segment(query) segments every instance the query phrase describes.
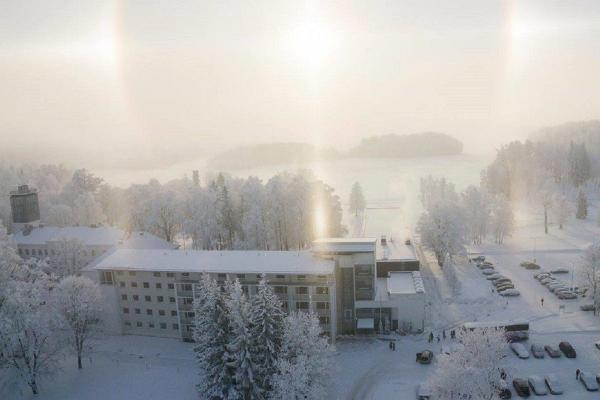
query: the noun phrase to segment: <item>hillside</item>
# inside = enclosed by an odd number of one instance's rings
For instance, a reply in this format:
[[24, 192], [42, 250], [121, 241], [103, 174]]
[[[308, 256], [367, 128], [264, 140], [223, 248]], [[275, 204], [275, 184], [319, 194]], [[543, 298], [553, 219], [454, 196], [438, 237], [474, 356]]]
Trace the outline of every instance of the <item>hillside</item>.
[[600, 120], [591, 120], [587, 121], [582, 121], [570, 122], [555, 126], [542, 128], [530, 135], [531, 140], [537, 142], [544, 142], [562, 145], [567, 145], [572, 141], [576, 143], [585, 143], [588, 152], [594, 155], [600, 155]]
[[359, 145], [350, 150], [349, 155], [355, 157], [372, 157], [395, 158], [417, 157], [462, 154], [463, 143], [448, 135], [442, 133], [428, 132], [415, 134], [401, 135], [392, 134], [370, 137], [362, 140]]

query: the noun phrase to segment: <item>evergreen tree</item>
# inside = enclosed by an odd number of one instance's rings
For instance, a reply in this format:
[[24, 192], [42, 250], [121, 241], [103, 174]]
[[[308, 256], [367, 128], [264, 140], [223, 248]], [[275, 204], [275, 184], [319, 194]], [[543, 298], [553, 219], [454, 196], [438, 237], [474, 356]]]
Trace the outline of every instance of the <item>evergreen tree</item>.
[[226, 248], [231, 248], [234, 242], [236, 227], [236, 215], [223, 175], [219, 174], [216, 182], [217, 220], [220, 232], [219, 235], [219, 246], [221, 249]]
[[232, 357], [227, 348], [229, 337], [228, 321], [224, 303], [223, 295], [217, 283], [208, 274], [204, 274], [199, 283], [198, 297], [194, 300], [195, 322], [195, 327], [193, 335], [196, 345], [194, 349], [200, 368], [203, 373], [203, 378], [198, 386], [200, 396], [205, 399], [222, 398], [236, 398], [235, 393], [232, 393], [233, 385], [233, 373], [228, 364]]
[[357, 215], [365, 210], [366, 204], [364, 196], [362, 190], [361, 185], [357, 182], [355, 182], [352, 187], [349, 202], [349, 208], [351, 212], [355, 215]]
[[272, 376], [276, 370], [276, 365], [281, 348], [282, 340], [284, 315], [280, 303], [271, 286], [267, 284], [265, 275], [263, 274], [259, 284], [257, 293], [252, 302], [251, 327], [251, 334], [253, 339], [256, 356], [255, 360], [257, 381], [263, 391], [270, 390]]
[[246, 400], [262, 398], [261, 390], [256, 378], [256, 369], [255, 360], [257, 358], [251, 333], [250, 313], [251, 309], [250, 305], [242, 289], [240, 282], [236, 279], [234, 282], [227, 285], [227, 299], [225, 301], [229, 318], [231, 337], [227, 345], [227, 351], [234, 357], [227, 363], [232, 369], [235, 377], [234, 388], [240, 398]]
[[586, 194], [582, 191], [580, 190], [578, 195], [577, 200], [576, 219], [585, 219], [587, 218], [588, 210], [587, 198]]

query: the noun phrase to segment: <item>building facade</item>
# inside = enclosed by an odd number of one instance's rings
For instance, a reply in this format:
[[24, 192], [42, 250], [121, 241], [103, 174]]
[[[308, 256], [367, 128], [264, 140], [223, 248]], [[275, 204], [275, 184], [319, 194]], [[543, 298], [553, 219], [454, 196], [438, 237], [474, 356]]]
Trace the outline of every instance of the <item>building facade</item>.
[[40, 213], [38, 197], [38, 193], [36, 189], [30, 188], [26, 185], [20, 185], [16, 191], [10, 191], [10, 202], [13, 228], [17, 231], [24, 229], [27, 226], [35, 226], [39, 224], [40, 218]]

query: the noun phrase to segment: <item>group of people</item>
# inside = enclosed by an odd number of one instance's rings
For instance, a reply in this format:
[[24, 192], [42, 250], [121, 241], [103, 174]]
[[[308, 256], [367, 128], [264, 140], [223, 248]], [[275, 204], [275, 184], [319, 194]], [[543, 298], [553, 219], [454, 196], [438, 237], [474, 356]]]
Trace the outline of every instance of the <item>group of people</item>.
[[393, 351], [397, 350], [396, 349], [396, 346], [395, 341], [390, 341], [389, 344], [389, 349]]
[[[431, 331], [428, 337], [428, 342], [431, 343], [432, 343], [434, 339], [434, 335]], [[454, 329], [450, 331], [450, 337], [451, 339], [455, 339], [456, 334]], [[444, 330], [442, 330], [442, 339], [446, 340], [446, 331]], [[440, 342], [440, 335], [438, 334], [436, 338], [438, 343]]]

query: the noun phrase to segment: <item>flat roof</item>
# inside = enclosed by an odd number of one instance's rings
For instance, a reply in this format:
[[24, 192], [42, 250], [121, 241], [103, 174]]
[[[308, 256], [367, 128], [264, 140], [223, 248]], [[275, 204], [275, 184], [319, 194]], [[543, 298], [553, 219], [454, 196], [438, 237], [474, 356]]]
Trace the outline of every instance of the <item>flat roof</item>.
[[400, 240], [396, 239], [388, 238], [385, 245], [381, 245], [381, 239], [377, 240], [376, 255], [377, 262], [394, 261], [416, 261], [418, 260], [413, 246], [405, 244], [405, 239]]
[[93, 227], [81, 226], [59, 227], [46, 226], [42, 227], [35, 227], [28, 233], [21, 231], [15, 234], [13, 238], [17, 245], [46, 245], [51, 242], [55, 242], [62, 239], [80, 239], [85, 245], [112, 246], [117, 244], [124, 238], [125, 234], [122, 230], [111, 227]]
[[318, 239], [313, 241], [313, 243], [318, 244], [328, 243], [341, 244], [374, 244], [377, 240], [376, 238], [368, 237], [360, 237], [356, 238], [353, 237], [349, 238], [324, 238]]
[[335, 263], [330, 260], [324, 260], [314, 256], [311, 251], [244, 251], [188, 250], [128, 249], [119, 248], [98, 262], [94, 268], [100, 270], [162, 271], [173, 272], [204, 272], [227, 273], [262, 273], [285, 274], [331, 274], [334, 270]]
[[313, 245], [312, 249], [314, 252], [335, 253], [356, 253], [375, 252], [377, 238], [324, 238], [313, 241]]
[[411, 272], [390, 272], [389, 276], [387, 279], [387, 290], [389, 294], [395, 294], [416, 293], [416, 289], [414, 284], [413, 277]]

